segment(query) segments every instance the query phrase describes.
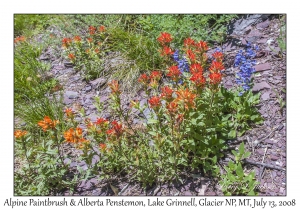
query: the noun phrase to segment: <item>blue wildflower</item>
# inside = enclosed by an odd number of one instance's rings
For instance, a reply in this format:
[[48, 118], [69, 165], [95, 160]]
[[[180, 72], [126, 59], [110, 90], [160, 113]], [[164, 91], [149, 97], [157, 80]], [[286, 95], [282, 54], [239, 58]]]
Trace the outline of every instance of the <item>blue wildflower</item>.
[[189, 65], [187, 60], [184, 56], [182, 59], [180, 59], [179, 50], [175, 50], [174, 54], [173, 55], [174, 62], [175, 60], [178, 65], [178, 67], [182, 74], [184, 72], [189, 72]]
[[250, 42], [248, 44], [247, 42], [247, 47], [245, 51], [241, 50], [238, 52], [235, 58], [234, 66], [237, 67], [239, 67], [240, 71], [237, 74], [236, 83], [242, 87], [244, 91], [240, 92], [239, 95], [240, 97], [246, 90], [247, 92], [250, 88], [251, 78], [252, 73], [256, 70], [252, 67], [257, 63], [255, 62], [257, 61], [253, 60], [256, 55], [256, 50], [260, 49], [257, 46], [254, 50], [254, 46], [253, 48]]

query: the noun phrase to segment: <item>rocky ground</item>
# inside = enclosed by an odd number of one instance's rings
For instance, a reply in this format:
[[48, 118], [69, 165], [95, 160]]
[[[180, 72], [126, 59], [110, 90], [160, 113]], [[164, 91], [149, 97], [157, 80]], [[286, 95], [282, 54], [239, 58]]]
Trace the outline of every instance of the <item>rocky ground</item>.
[[[270, 15], [245, 15], [244, 17], [234, 22], [228, 26], [229, 32], [226, 43], [221, 46], [214, 46], [223, 48], [225, 54], [226, 74], [222, 82], [226, 88], [232, 88], [235, 84], [235, 75], [238, 70], [233, 64], [235, 56], [240, 49], [245, 49], [245, 44], [249, 41], [254, 44], [258, 45], [260, 49], [256, 56], [257, 64], [255, 67], [256, 73], [254, 79], [254, 86], [252, 91], [261, 93], [261, 99], [258, 108], [264, 119], [264, 124], [253, 128], [240, 138], [231, 141], [230, 146], [234, 148], [238, 146], [241, 141], [245, 141], [248, 150], [252, 153], [250, 158], [248, 158], [247, 170], [255, 170], [257, 178], [260, 182], [260, 195], [286, 195], [286, 108], [282, 106], [281, 102], [285, 102], [286, 78], [286, 57], [285, 53], [281, 53], [277, 41], [280, 34], [280, 22], [276, 16]], [[51, 63], [51, 70], [48, 75], [58, 79], [64, 91], [63, 100], [66, 107], [71, 107], [76, 110], [84, 108], [87, 116], [94, 122], [100, 116], [94, 105], [94, 96], [99, 96], [101, 102], [104, 102], [104, 112], [101, 116], [110, 119], [113, 117], [108, 110], [109, 91], [107, 87], [107, 79], [103, 77], [97, 79], [90, 82], [85, 82], [80, 72], [76, 72], [69, 63], [59, 58], [53, 57], [53, 53], [50, 48], [44, 52], [40, 59]], [[98, 181], [96, 177], [79, 184], [74, 195], [90, 195], [97, 196], [116, 195], [112, 188], [116, 187], [121, 195], [167, 195], [171, 196], [180, 195], [192, 196], [193, 195], [222, 195], [220, 188], [215, 182], [208, 177], [204, 177], [200, 174], [194, 174], [192, 178], [187, 178], [184, 184], [180, 184], [176, 183], [157, 186], [144, 190], [136, 183], [128, 183], [126, 177], [122, 179], [116, 177], [111, 184]], [[106, 70], [122, 63], [122, 57], [113, 52], [105, 62]], [[129, 106], [129, 98], [143, 100], [142, 92], [132, 97], [134, 95], [122, 94], [123, 99], [122, 104]], [[77, 165], [85, 169], [87, 165], [83, 162], [78, 163], [72, 160], [65, 160], [72, 162], [70, 167], [77, 167]], [[229, 156], [219, 162], [221, 164], [226, 164], [231, 157]], [[74, 155], [79, 153], [73, 148]], [[98, 161], [98, 157], [94, 157], [94, 162]], [[140, 123], [135, 118], [133, 123]], [[82, 120], [78, 115], [77, 120]], [[62, 195], [68, 195], [67, 191]]]

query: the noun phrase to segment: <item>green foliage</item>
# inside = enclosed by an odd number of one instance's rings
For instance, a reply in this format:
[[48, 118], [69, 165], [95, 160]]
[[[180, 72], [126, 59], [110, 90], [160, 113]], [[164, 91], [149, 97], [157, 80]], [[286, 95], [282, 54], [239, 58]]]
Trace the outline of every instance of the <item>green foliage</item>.
[[59, 195], [64, 190], [69, 189], [71, 194], [77, 182], [77, 174], [71, 174], [67, 164], [63, 161], [67, 157], [62, 150], [62, 146], [63, 138], [62, 140], [59, 127], [46, 131], [42, 131], [36, 126], [36, 130], [41, 132], [37, 134], [31, 133], [16, 139], [15, 143], [16, 155], [26, 160], [20, 169], [15, 171], [14, 194], [17, 195], [27, 195], [31, 196], [36, 195], [42, 196], [49, 195]]
[[40, 31], [45, 29], [50, 25], [50, 21], [53, 16], [53, 15], [32, 14], [15, 14], [14, 17], [14, 34], [15, 38], [17, 36], [24, 35], [28, 36], [33, 34], [33, 31]]
[[277, 39], [278, 44], [281, 50], [281, 55], [285, 50], [286, 52], [286, 16], [284, 15], [279, 19], [280, 21], [280, 34], [278, 38]]
[[199, 41], [200, 40], [214, 41], [219, 42], [223, 41], [226, 34], [226, 29], [225, 25], [231, 21], [232, 19], [237, 17], [237, 15], [226, 15], [210, 14], [188, 15], [178, 14], [176, 15], [166, 14], [164, 15], [142, 15], [138, 16], [138, 22], [141, 26], [141, 30], [145, 31], [145, 35], [152, 39], [153, 41], [159, 36], [160, 32], [167, 32], [173, 35], [174, 39], [175, 47], [178, 48], [183, 41], [184, 38], [189, 37]]
[[258, 184], [258, 183], [255, 179], [255, 172], [253, 171], [248, 174], [245, 173], [242, 167], [241, 162], [244, 158], [248, 158], [251, 154], [250, 152], [246, 152], [244, 148], [244, 143], [242, 143], [239, 148], [238, 152], [236, 151], [232, 151], [235, 157], [235, 162], [231, 161], [228, 164], [228, 166], [225, 166], [226, 173], [221, 175], [220, 185], [221, 185], [223, 193], [226, 195], [257, 195], [256, 188]]

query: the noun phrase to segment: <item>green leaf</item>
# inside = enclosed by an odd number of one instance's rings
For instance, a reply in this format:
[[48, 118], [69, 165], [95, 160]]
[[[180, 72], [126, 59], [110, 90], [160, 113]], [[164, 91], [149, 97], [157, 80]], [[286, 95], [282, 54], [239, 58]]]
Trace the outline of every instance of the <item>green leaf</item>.
[[236, 130], [231, 130], [228, 134], [228, 138], [236, 138]]
[[246, 152], [243, 157], [246, 158], [250, 157], [251, 153], [252, 152]]
[[239, 163], [236, 170], [236, 174], [240, 177], [238, 178], [242, 178], [244, 175], [243, 169], [241, 165], [241, 163]]
[[242, 154], [244, 154], [244, 143], [243, 141], [240, 145], [239, 149], [239, 153]]
[[153, 131], [149, 131], [148, 133], [153, 136], [157, 136], [157, 132]]
[[149, 119], [147, 122], [147, 124], [155, 124], [159, 122], [158, 120], [153, 119]]

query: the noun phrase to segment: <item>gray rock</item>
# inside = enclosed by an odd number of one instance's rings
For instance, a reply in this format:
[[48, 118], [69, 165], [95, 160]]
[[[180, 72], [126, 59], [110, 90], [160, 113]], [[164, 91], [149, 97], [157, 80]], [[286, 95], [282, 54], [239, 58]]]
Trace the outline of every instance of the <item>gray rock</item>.
[[78, 93], [74, 91], [66, 91], [65, 94], [65, 96], [69, 98], [70, 99], [74, 99], [78, 97]]
[[263, 89], [270, 89], [271, 87], [268, 83], [264, 81], [265, 82], [257, 83], [256, 83], [252, 89], [253, 92], [257, 92]]
[[257, 24], [265, 20], [270, 16], [269, 14], [265, 15], [260, 14], [257, 14], [253, 15], [249, 15], [238, 20], [232, 25], [227, 26], [229, 27], [229, 34], [232, 30], [232, 34], [241, 35], [244, 33], [246, 28], [251, 25]]
[[270, 99], [270, 92], [266, 92], [260, 97], [264, 100], [266, 100]]
[[278, 160], [279, 158], [277, 156], [273, 155], [271, 155], [270, 159], [274, 161]]
[[271, 65], [268, 63], [264, 63], [262, 64], [261, 64], [254, 66], [256, 72], [264, 71], [269, 70], [271, 69]]
[[91, 86], [87, 86], [85, 89], [86, 92], [88, 92], [92, 90], [92, 87]]
[[270, 24], [270, 21], [268, 20], [265, 21], [260, 23], [256, 25], [256, 28], [260, 30], [263, 29], [267, 28]]
[[101, 87], [106, 83], [106, 79], [102, 78], [97, 78], [96, 80], [90, 81], [90, 83], [94, 88], [99, 87]]
[[74, 101], [68, 98], [69, 97], [64, 97], [63, 102], [64, 104], [69, 105]]

